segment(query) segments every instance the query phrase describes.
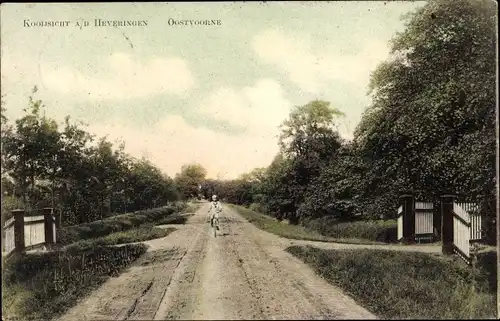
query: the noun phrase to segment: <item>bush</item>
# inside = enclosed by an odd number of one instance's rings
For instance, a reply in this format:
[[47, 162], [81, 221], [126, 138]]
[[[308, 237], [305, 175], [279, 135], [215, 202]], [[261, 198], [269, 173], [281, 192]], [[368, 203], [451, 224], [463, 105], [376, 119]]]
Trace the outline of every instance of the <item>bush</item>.
[[367, 240], [363, 240], [352, 238], [338, 238], [334, 239], [321, 234], [318, 232], [300, 225], [289, 224], [288, 220], [279, 220], [270, 216], [264, 215], [243, 207], [232, 205], [235, 210], [249, 222], [253, 224], [260, 229], [280, 236], [285, 238], [294, 239], [315, 241], [345, 243], [366, 244], [381, 244], [378, 242]]
[[154, 224], [145, 224], [138, 228], [134, 228], [126, 231], [118, 232], [110, 234], [104, 237], [100, 237], [95, 239], [90, 239], [78, 241], [71, 244], [67, 246], [68, 248], [77, 247], [81, 249], [85, 249], [94, 247], [99, 246], [105, 246], [139, 242], [165, 237], [175, 230], [174, 228], [165, 229], [154, 227]]
[[301, 223], [307, 228], [316, 231], [322, 235], [335, 238], [351, 238], [368, 240], [389, 243], [397, 241], [397, 222], [394, 220], [360, 221], [339, 223], [335, 217], [331, 216], [326, 216], [321, 218], [309, 220], [305, 220]]
[[38, 254], [25, 254], [12, 257], [4, 266], [2, 302], [3, 306], [3, 315], [12, 318], [28, 320], [52, 319], [61, 314], [76, 303], [78, 299], [82, 297], [101, 284], [110, 276], [117, 275], [121, 270], [146, 252], [147, 247], [143, 243], [118, 247], [73, 247], [63, 250]]
[[251, 203], [249, 207], [249, 209], [255, 212], [264, 214], [268, 214], [268, 210], [265, 205], [264, 205], [260, 203]]
[[[496, 271], [486, 266], [480, 267], [476, 273], [463, 264], [423, 253], [376, 250], [323, 250], [312, 247], [291, 246], [287, 251], [312, 266], [315, 271], [329, 282], [343, 289], [378, 316], [387, 319], [437, 319], [490, 318], [496, 316], [496, 289], [492, 285], [491, 278], [496, 276]], [[479, 265], [486, 265], [493, 259], [487, 256], [479, 260]], [[476, 287], [471, 287], [474, 282]]]
[[65, 245], [82, 240], [93, 238], [103, 237], [109, 234], [128, 230], [142, 225], [146, 223], [154, 223], [176, 212], [179, 212], [186, 208], [186, 205], [179, 202], [166, 207], [113, 216], [99, 221], [66, 227], [61, 228], [57, 230], [56, 235], [57, 243], [61, 245]]

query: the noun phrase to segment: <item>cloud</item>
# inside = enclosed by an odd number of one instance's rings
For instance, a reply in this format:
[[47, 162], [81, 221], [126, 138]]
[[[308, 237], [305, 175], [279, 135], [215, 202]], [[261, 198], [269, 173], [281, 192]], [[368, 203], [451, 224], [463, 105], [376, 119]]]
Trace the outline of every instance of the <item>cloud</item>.
[[138, 129], [122, 124], [92, 124], [88, 129], [92, 132], [102, 136], [107, 135], [112, 140], [121, 139], [126, 142], [126, 150], [132, 155], [138, 157], [146, 155], [165, 172], [172, 176], [179, 171], [182, 165], [192, 162], [198, 162], [206, 168], [209, 176], [214, 178], [221, 174], [226, 178], [235, 178], [240, 174], [251, 170], [256, 167], [264, 167], [268, 166], [278, 151], [277, 136], [279, 131], [278, 126], [288, 115], [292, 104], [285, 99], [283, 91], [276, 81], [269, 79], [263, 79], [258, 81], [252, 86], [237, 89], [229, 88], [220, 88], [207, 95], [199, 105], [199, 111], [208, 117], [226, 121], [236, 125], [245, 126], [248, 130], [242, 135], [233, 135], [214, 131], [205, 127], [195, 127], [186, 122], [181, 116], [173, 115], [166, 116], [154, 125], [146, 129]]
[[345, 55], [337, 53], [319, 51], [314, 49], [307, 39], [302, 39], [288, 35], [278, 29], [269, 29], [258, 34], [253, 38], [252, 47], [257, 56], [268, 64], [274, 64], [289, 75], [291, 81], [305, 91], [311, 93], [317, 93], [326, 87], [331, 80], [338, 80], [348, 82], [363, 87], [368, 84], [370, 72], [383, 60], [389, 56], [389, 49], [385, 43], [377, 41], [367, 41], [362, 49], [356, 55]]
[[108, 99], [113, 100], [135, 98], [141, 98], [164, 93], [181, 95], [190, 89], [194, 83], [193, 76], [185, 60], [178, 58], [155, 58], [143, 63], [132, 56], [124, 53], [115, 53], [107, 59], [106, 64], [108, 68], [101, 77], [85, 74], [75, 68], [64, 66], [55, 66], [48, 64], [42, 64], [41, 69], [43, 85], [48, 89], [59, 93], [94, 100]]
[[270, 162], [278, 150], [277, 144], [267, 138], [253, 135], [237, 136], [231, 136], [204, 128], [200, 128], [189, 125], [182, 117], [170, 114], [147, 131], [120, 124], [94, 124], [86, 128], [91, 132], [101, 136], [107, 135], [110, 140], [125, 140], [125, 148], [128, 153], [139, 158], [145, 155], [162, 170], [172, 177], [179, 171], [182, 165], [192, 162], [199, 162], [207, 169], [209, 177], [216, 178], [219, 174], [226, 178], [235, 178], [240, 174], [259, 166], [268, 166]]
[[38, 66], [35, 60], [28, 55], [14, 54], [6, 51], [2, 52], [1, 59], [1, 73], [2, 87], [4, 90], [8, 87], [14, 87], [22, 82], [32, 82], [39, 75]]
[[277, 128], [280, 124], [288, 115], [292, 106], [291, 102], [285, 98], [283, 89], [279, 83], [271, 79], [260, 79], [253, 86], [249, 86], [238, 89], [223, 87], [219, 88], [203, 99], [199, 105], [199, 112], [215, 119], [225, 121], [235, 125], [245, 127], [247, 131], [253, 134], [267, 137], [277, 134]]

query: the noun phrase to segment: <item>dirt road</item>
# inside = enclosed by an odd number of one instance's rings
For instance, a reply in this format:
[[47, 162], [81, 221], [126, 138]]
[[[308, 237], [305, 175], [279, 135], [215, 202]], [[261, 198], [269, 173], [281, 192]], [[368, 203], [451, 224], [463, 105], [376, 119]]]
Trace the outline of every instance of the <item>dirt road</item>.
[[190, 217], [185, 225], [176, 226], [178, 230], [164, 238], [146, 242], [150, 247], [147, 253], [121, 275], [111, 279], [63, 316], [60, 320], [125, 320], [152, 319], [156, 320], [175, 319], [364, 319], [375, 319], [374, 315], [319, 277], [307, 266], [283, 250], [292, 242], [261, 231], [226, 206], [221, 219], [221, 236], [214, 238], [206, 221], [208, 204], [204, 204], [199, 211]]

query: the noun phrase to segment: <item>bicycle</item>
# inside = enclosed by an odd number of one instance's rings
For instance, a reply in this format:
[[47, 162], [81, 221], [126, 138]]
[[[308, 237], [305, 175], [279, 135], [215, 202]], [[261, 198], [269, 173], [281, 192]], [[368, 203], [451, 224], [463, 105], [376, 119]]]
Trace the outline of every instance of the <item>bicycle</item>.
[[215, 217], [211, 219], [211, 227], [213, 228], [214, 236], [215, 237], [217, 237], [217, 230], [219, 230], [220, 229], [219, 218]]
[[213, 225], [214, 237], [217, 237], [217, 232], [220, 228], [219, 222], [219, 218], [215, 217], [217, 218], [214, 218], [214, 222], [215, 221]]

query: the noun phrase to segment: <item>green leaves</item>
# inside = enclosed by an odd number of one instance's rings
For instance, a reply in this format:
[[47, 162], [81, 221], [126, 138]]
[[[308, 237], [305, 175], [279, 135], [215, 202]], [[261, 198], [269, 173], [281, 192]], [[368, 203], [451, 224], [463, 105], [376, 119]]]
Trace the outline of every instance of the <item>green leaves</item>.
[[[25, 209], [53, 206], [57, 213], [63, 212], [62, 221], [65, 225], [88, 222], [102, 218], [113, 213], [131, 211], [165, 205], [168, 202], [178, 199], [178, 193], [171, 178], [165, 175], [161, 171], [146, 160], [137, 160], [124, 153], [124, 144], [114, 145], [104, 137], [97, 140], [77, 123], [70, 122], [70, 117], [66, 116], [62, 131], [54, 120], [42, 115], [43, 103], [31, 96], [24, 116], [16, 120], [12, 129], [2, 128], [2, 184], [10, 178], [14, 186], [11, 190], [14, 197], [23, 197]], [[33, 94], [37, 91], [35, 87]]]
[[[372, 75], [370, 89], [373, 95], [373, 106], [366, 111], [355, 133], [355, 141], [364, 155], [370, 155], [367, 180], [372, 181], [369, 199], [374, 200], [406, 187], [414, 191], [421, 191], [428, 195], [447, 191], [475, 196], [485, 193], [493, 193], [493, 186], [480, 183], [490, 181], [494, 176], [494, 163], [491, 158], [494, 154], [495, 74], [495, 6], [489, 1], [464, 1], [432, 1], [408, 17], [406, 30], [396, 35], [392, 41], [392, 53], [396, 56], [380, 65]], [[465, 137], [476, 137], [474, 142]]]
[[200, 186], [205, 180], [207, 173], [206, 169], [198, 163], [195, 163], [182, 166], [181, 171], [177, 174], [175, 178], [175, 182], [180, 192], [185, 199], [189, 198], [196, 197], [200, 194]]

